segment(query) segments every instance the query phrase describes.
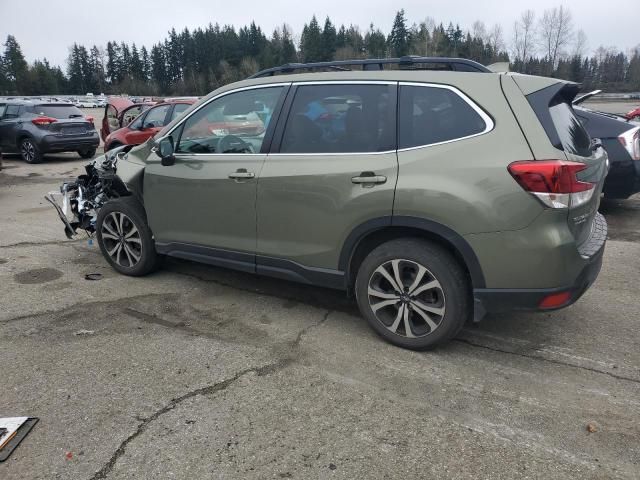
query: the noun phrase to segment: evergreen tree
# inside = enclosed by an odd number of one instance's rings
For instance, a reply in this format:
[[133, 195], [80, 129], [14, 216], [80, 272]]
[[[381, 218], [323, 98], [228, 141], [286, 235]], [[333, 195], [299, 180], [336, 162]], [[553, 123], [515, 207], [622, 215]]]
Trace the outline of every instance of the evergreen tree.
[[302, 33], [300, 45], [300, 49], [302, 56], [303, 62], [316, 62], [321, 61], [324, 57], [324, 52], [322, 38], [322, 32], [315, 16], [315, 14], [309, 24], [305, 24]]
[[387, 41], [390, 50], [393, 56], [397, 57], [406, 56], [409, 52], [409, 33], [407, 29], [404, 9], [401, 9], [396, 15], [394, 20], [393, 27]]
[[336, 45], [337, 35], [335, 26], [332, 23], [328, 15], [325, 20], [324, 26], [321, 39], [322, 45], [322, 55], [321, 59], [324, 61], [329, 61], [333, 59], [336, 51]]
[[386, 53], [386, 40], [384, 35], [380, 29], [375, 29], [373, 23], [372, 23], [369, 30], [366, 34], [364, 40], [364, 45], [366, 53], [369, 58], [380, 58], [385, 57]]
[[13, 35], [8, 35], [5, 44], [5, 49], [3, 57], [3, 68], [6, 79], [6, 88], [11, 93], [17, 93], [22, 90], [28, 88], [28, 65], [17, 41]]

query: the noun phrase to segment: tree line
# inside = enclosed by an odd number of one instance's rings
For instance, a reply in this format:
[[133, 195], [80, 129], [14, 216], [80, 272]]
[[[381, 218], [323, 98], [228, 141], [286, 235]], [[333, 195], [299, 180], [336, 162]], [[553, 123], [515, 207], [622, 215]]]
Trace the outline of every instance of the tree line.
[[488, 26], [478, 20], [466, 31], [451, 22], [445, 26], [428, 17], [420, 23], [409, 23], [403, 10], [398, 11], [388, 34], [372, 24], [364, 32], [356, 25], [337, 27], [328, 16], [322, 24], [314, 15], [296, 39], [290, 27], [284, 24], [268, 35], [254, 22], [238, 29], [229, 25], [210, 24], [204, 28], [171, 30], [165, 39], [149, 48], [111, 40], [105, 46], [73, 44], [70, 48], [65, 71], [44, 59], [28, 64], [16, 39], [9, 34], [0, 57], [0, 95], [83, 94], [87, 92], [126, 93], [133, 95], [203, 95], [222, 85], [245, 78], [258, 70], [288, 63], [370, 58], [397, 57], [408, 55], [462, 57], [483, 63], [509, 62], [512, 71], [556, 77], [583, 83], [586, 89], [599, 88], [610, 91], [640, 91], [640, 45], [628, 53], [600, 46], [592, 55], [586, 55], [586, 35], [581, 31], [575, 32], [570, 12], [562, 6], [544, 11], [539, 19], [532, 10], [527, 10], [514, 22], [510, 41], [506, 42], [501, 25]]

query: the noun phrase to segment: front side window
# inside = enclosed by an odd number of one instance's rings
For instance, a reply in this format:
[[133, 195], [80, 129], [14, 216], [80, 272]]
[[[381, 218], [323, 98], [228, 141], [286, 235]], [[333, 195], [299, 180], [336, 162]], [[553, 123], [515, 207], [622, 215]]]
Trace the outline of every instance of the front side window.
[[0, 117], [1, 119], [4, 114], [6, 108], [6, 104], [0, 104]]
[[326, 84], [324, 85], [303, 85], [298, 87], [291, 108], [284, 131], [280, 149], [281, 153], [337, 153], [360, 152], [381, 152], [395, 149], [395, 116], [394, 87], [389, 85], [365, 84], [358, 85], [348, 84]]
[[132, 107], [131, 107], [126, 110], [123, 115], [122, 122], [122, 127], [127, 126], [137, 117], [144, 111], [150, 107], [147, 105], [137, 105]]
[[487, 127], [487, 123], [475, 109], [454, 91], [444, 88], [437, 87], [401, 85], [399, 99], [399, 149], [429, 145], [463, 138], [484, 132]]
[[144, 118], [143, 123], [143, 128], [158, 128], [163, 127], [166, 123], [165, 121], [169, 110], [172, 106], [170, 104], [166, 104], [150, 109]]
[[232, 153], [260, 153], [266, 132], [279, 99], [283, 91], [283, 87], [266, 87], [246, 90], [228, 94], [212, 101], [191, 115], [181, 127], [181, 134], [176, 146], [176, 153], [195, 154]]

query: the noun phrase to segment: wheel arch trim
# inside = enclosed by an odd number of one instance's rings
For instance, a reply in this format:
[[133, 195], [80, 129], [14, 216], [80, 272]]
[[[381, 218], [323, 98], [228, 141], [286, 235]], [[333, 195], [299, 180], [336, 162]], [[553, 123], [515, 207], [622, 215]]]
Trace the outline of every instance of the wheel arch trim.
[[479, 261], [474, 251], [467, 241], [459, 234], [447, 226], [431, 220], [410, 216], [398, 216], [394, 215], [370, 219], [353, 229], [344, 242], [340, 255], [338, 269], [347, 273], [347, 282], [351, 277], [350, 267], [353, 257], [359, 246], [367, 237], [384, 229], [392, 228], [412, 228], [437, 237], [449, 244], [455, 249], [462, 259], [471, 277], [473, 288], [485, 288], [485, 278]]

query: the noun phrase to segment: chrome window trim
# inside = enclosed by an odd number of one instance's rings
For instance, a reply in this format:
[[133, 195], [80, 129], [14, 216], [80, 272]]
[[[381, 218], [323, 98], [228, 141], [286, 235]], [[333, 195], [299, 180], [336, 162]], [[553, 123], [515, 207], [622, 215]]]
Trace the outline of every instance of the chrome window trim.
[[[398, 86], [409, 86], [435, 88], [445, 89], [451, 91], [457, 95], [475, 111], [482, 119], [485, 123], [485, 129], [481, 132], [474, 134], [443, 141], [410, 147], [400, 148], [397, 151], [398, 153], [435, 146], [451, 143], [483, 135], [490, 132], [495, 128], [495, 124], [492, 118], [487, 113], [462, 91], [452, 85], [417, 82], [407, 82], [401, 81]], [[399, 122], [400, 118], [399, 114], [397, 121]], [[399, 100], [399, 93], [398, 95], [398, 102]]]
[[317, 156], [330, 157], [334, 156], [355, 155], [381, 155], [393, 153], [395, 154], [397, 150], [386, 150], [388, 151], [372, 152], [336, 152], [314, 153], [311, 152], [307, 153], [278, 153], [280, 152], [266, 154], [268, 157], [289, 156]]

